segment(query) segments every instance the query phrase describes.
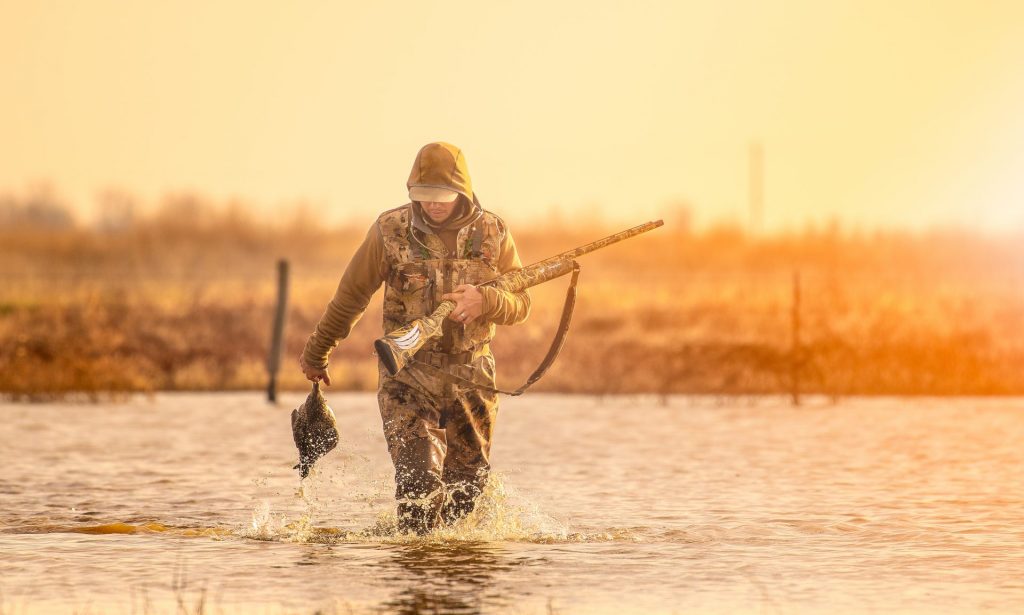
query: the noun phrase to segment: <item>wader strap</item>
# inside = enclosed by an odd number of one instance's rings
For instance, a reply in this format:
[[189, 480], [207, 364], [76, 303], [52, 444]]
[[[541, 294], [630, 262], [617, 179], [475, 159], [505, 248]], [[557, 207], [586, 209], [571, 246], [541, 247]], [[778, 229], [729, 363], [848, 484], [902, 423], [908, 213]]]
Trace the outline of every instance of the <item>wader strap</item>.
[[476, 226], [472, 229], [473, 233], [472, 237], [471, 254], [470, 253], [471, 258], [478, 259], [483, 255], [481, 250], [484, 232], [484, 225], [478, 222]]
[[577, 284], [580, 270], [579, 264], [573, 261], [573, 270], [571, 280], [568, 288], [558, 329], [545, 357], [524, 384], [514, 391], [509, 391], [474, 382], [422, 361], [413, 358], [410, 362], [439, 372], [446, 378], [459, 384], [495, 393], [499, 393], [518, 397], [539, 380], [543, 376], [553, 363], [565, 342], [575, 305]]

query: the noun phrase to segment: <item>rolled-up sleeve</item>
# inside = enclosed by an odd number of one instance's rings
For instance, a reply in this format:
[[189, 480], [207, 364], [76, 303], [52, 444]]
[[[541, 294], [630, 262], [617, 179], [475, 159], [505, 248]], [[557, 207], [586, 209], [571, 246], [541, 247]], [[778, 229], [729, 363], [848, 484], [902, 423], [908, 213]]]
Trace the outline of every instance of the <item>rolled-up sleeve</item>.
[[363, 314], [372, 296], [380, 287], [386, 275], [383, 242], [378, 224], [373, 224], [364, 240], [351, 259], [340, 281], [335, 294], [313, 332], [307, 340], [303, 353], [304, 362], [318, 368], [326, 367], [329, 356], [340, 340], [346, 338], [355, 324]]

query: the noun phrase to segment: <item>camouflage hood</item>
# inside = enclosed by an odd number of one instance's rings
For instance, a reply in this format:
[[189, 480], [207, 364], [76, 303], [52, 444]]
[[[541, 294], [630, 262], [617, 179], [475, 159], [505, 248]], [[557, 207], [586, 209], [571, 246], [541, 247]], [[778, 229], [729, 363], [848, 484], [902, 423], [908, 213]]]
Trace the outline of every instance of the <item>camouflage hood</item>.
[[460, 149], [453, 145], [442, 142], [434, 142], [426, 145], [419, 151], [414, 162], [407, 184], [407, 188], [420, 187], [446, 188], [458, 192], [467, 198], [470, 202], [474, 202], [474, 195], [466, 161]]
[[426, 226], [434, 229], [443, 228], [458, 229], [473, 221], [481, 215], [482, 209], [473, 191], [467, 163], [460, 149], [453, 145], [443, 142], [434, 142], [426, 145], [418, 152], [407, 182], [407, 188], [420, 187], [446, 188], [455, 191], [465, 198], [460, 200], [460, 209], [453, 218], [441, 227], [430, 223], [429, 219], [423, 216], [418, 203], [414, 203], [413, 209], [414, 215], [413, 222], [415, 226], [422, 228]]

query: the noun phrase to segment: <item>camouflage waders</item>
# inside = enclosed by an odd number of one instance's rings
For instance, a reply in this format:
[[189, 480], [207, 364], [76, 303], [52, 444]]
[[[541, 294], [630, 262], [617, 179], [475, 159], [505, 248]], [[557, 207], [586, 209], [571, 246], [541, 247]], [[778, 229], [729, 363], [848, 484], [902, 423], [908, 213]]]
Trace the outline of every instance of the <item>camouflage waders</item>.
[[[511, 236], [501, 218], [483, 209], [473, 189], [464, 155], [452, 144], [436, 142], [425, 145], [418, 153], [406, 184], [412, 201], [381, 214], [349, 262], [332, 299], [303, 350], [300, 364], [309, 379], [325, 376], [329, 355], [363, 314], [373, 294], [384, 284], [383, 327], [385, 334], [396, 332], [409, 322], [433, 313], [442, 301], [441, 297], [462, 284], [480, 285], [502, 274], [523, 268]], [[497, 405], [496, 393], [479, 390], [471, 384], [494, 387], [494, 361], [488, 348], [497, 324], [511, 325], [524, 321], [530, 312], [529, 293], [482, 286], [483, 312], [469, 324], [447, 319], [441, 324], [441, 335], [425, 342], [412, 358], [402, 356], [406, 367], [392, 377], [382, 364], [379, 385], [379, 403], [387, 444], [395, 466], [400, 530], [424, 533], [441, 521], [452, 521], [472, 510], [489, 471], [489, 456]], [[435, 224], [423, 216], [413, 192], [446, 196], [457, 192], [457, 205], [447, 220]]]
[[[458, 387], [444, 381], [444, 377], [415, 366], [409, 366], [405, 372], [427, 386], [413, 386], [382, 374], [378, 398], [387, 446], [395, 467], [396, 497], [398, 504], [399, 532], [427, 533], [440, 520], [450, 524], [473, 510], [476, 498], [482, 492], [490, 469], [489, 454], [498, 406], [497, 395], [476, 389]], [[464, 377], [484, 373], [490, 377], [484, 381], [493, 383], [493, 358], [488, 354], [476, 358], [472, 365], [460, 365], [447, 368]]]
[[[457, 384], [445, 377], [446, 372], [493, 388], [495, 371], [488, 344], [494, 333], [495, 325], [480, 319], [466, 325], [445, 320], [442, 338], [425, 346], [406, 369], [392, 377], [380, 366], [379, 403], [386, 441], [395, 469], [399, 532], [427, 533], [440, 521], [451, 523], [471, 511], [488, 478], [489, 456], [498, 403], [496, 394]], [[404, 207], [383, 214], [379, 221], [391, 275], [386, 281], [384, 304], [384, 329], [388, 332], [432, 311], [441, 301], [441, 295], [452, 291], [459, 284], [479, 284], [498, 275], [494, 260], [504, 228], [499, 218], [487, 212], [461, 230], [458, 236], [459, 258], [437, 258], [447, 252], [437, 236], [413, 227], [410, 208]]]

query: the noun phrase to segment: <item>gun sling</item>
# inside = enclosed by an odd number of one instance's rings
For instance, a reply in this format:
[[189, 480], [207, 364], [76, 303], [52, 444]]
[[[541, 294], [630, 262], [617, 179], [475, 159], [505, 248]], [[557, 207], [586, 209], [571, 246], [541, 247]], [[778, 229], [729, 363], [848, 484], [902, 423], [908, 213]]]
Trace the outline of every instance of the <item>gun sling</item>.
[[565, 341], [574, 309], [577, 293], [577, 285], [580, 269], [579, 264], [574, 261], [571, 279], [567, 290], [559, 325], [556, 333], [545, 357], [523, 385], [513, 391], [509, 391], [485, 385], [463, 378], [437, 366], [420, 360], [414, 357], [410, 362], [440, 372], [446, 377], [460, 384], [494, 393], [499, 393], [514, 396], [519, 396], [541, 379], [556, 359]]

